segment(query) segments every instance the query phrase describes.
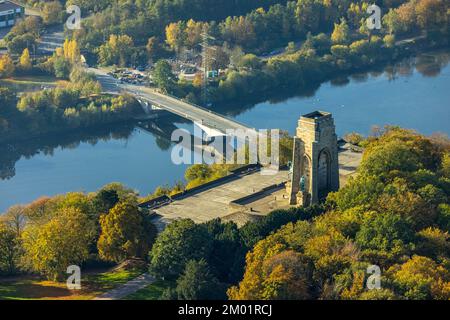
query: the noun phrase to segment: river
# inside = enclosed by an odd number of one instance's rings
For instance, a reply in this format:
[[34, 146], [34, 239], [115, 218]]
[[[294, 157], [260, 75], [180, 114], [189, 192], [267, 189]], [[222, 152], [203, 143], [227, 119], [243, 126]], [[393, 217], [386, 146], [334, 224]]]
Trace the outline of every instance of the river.
[[[108, 183], [117, 181], [137, 190], [142, 195], [150, 194], [158, 185], [171, 185], [183, 178], [185, 166], [177, 166], [171, 162], [171, 144], [167, 137], [176, 126], [192, 130], [192, 125], [175, 118], [166, 118], [155, 123], [165, 134], [150, 133], [132, 125], [116, 125], [111, 128], [79, 132], [0, 146], [0, 213], [13, 204], [27, 203], [45, 195], [50, 196], [71, 191], [94, 191]], [[256, 128], [279, 128], [294, 133], [300, 115], [319, 109], [333, 113], [337, 132], [340, 137], [349, 132], [369, 133], [373, 125], [381, 126], [389, 124], [410, 128], [427, 135], [437, 132], [449, 134], [450, 106], [450, 50], [433, 53], [423, 54], [415, 58], [409, 58], [381, 70], [335, 79], [295, 97], [264, 102], [251, 106], [236, 106], [225, 113], [237, 120]]]

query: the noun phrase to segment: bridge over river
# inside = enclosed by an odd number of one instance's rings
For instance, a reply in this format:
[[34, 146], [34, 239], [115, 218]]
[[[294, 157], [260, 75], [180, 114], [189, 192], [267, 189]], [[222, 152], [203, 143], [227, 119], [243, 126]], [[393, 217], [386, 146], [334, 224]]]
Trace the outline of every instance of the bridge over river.
[[194, 122], [204, 131], [210, 136], [222, 136], [226, 134], [228, 129], [237, 130], [256, 130], [234, 120], [212, 111], [204, 108], [181, 100], [175, 97], [165, 94], [159, 93], [154, 89], [142, 86], [118, 83], [118, 80], [99, 69], [89, 67], [89, 71], [95, 73], [102, 86], [105, 93], [116, 94], [126, 92], [136, 97], [143, 107], [145, 112], [150, 119], [157, 109], [161, 109], [177, 115]]

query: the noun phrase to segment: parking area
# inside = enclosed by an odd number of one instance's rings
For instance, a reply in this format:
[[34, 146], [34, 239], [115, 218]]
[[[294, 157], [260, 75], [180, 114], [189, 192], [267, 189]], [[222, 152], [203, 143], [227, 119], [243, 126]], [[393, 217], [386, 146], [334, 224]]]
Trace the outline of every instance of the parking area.
[[119, 81], [119, 83], [124, 83], [138, 85], [147, 85], [152, 84], [151, 77], [148, 73], [144, 71], [145, 69], [144, 67], [139, 69], [143, 70], [142, 71], [135, 69], [115, 69], [107, 74], [113, 77]]

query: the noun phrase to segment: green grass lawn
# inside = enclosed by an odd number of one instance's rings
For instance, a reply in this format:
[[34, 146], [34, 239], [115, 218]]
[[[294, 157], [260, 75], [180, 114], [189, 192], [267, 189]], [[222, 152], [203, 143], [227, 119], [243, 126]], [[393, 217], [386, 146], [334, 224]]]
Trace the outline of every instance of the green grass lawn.
[[55, 84], [58, 79], [52, 76], [18, 76], [10, 78], [2, 79], [2, 82], [8, 83], [25, 84]]
[[52, 88], [57, 85], [57, 79], [53, 77], [47, 76], [24, 76], [22, 77], [16, 77], [4, 79], [0, 79], [0, 86], [8, 87], [18, 92], [30, 92], [42, 90], [45, 87]]
[[101, 294], [125, 283], [133, 279], [142, 273], [141, 269], [126, 270], [120, 269], [106, 272], [93, 273], [82, 276], [82, 290], [69, 290], [64, 282], [57, 282], [44, 280], [34, 277], [21, 277], [16, 279], [6, 280], [0, 279], [0, 300], [62, 300], [84, 300], [91, 299]]
[[165, 289], [173, 285], [171, 282], [160, 280], [159, 280], [143, 289], [140, 290], [124, 298], [123, 300], [158, 300]]
[[139, 269], [134, 269], [132, 270], [116, 270], [109, 272], [94, 274], [86, 276], [85, 283], [90, 292], [96, 292], [95, 296], [110, 290], [127, 282], [135, 278], [144, 272]]

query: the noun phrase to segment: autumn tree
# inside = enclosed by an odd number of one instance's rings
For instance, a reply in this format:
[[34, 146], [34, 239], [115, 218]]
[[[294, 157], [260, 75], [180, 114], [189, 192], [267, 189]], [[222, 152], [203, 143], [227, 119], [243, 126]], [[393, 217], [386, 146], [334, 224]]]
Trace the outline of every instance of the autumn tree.
[[29, 70], [32, 68], [32, 64], [29, 51], [28, 48], [25, 48], [19, 60], [19, 66], [24, 70]]
[[200, 88], [203, 84], [203, 74], [199, 72], [195, 74], [193, 81], [193, 85], [198, 88]]
[[108, 65], [115, 64], [122, 66], [126, 66], [133, 62], [134, 42], [130, 36], [126, 35], [116, 35], [112, 34], [107, 42], [100, 47], [98, 51], [99, 57], [99, 62], [104, 65]]
[[77, 40], [74, 39], [70, 40], [66, 38], [66, 39], [63, 45], [63, 53], [65, 58], [72, 63], [76, 63], [80, 61], [80, 55], [81, 57], [80, 51]]
[[334, 44], [344, 44], [348, 43], [349, 39], [349, 28], [345, 19], [342, 19], [340, 23], [339, 24], [335, 23], [333, 32], [331, 36], [331, 39]]
[[437, 263], [431, 259], [423, 256], [419, 256], [415, 255], [405, 263], [392, 266], [388, 271], [388, 276], [396, 287], [407, 299], [418, 300], [439, 299], [446, 300], [450, 299], [450, 287], [449, 283], [450, 279], [450, 275], [448, 269], [443, 265]]
[[244, 277], [238, 287], [233, 287], [227, 291], [230, 299], [235, 300], [256, 300], [293, 299], [297, 300], [302, 299], [308, 299], [309, 295], [307, 285], [307, 267], [301, 255], [297, 253], [283, 250], [283, 246], [279, 245], [271, 245], [267, 248], [267, 244], [262, 242], [256, 245], [253, 251], [247, 255], [247, 265]]
[[178, 23], [171, 23], [167, 26], [165, 30], [166, 36], [166, 42], [171, 48], [177, 52], [181, 52], [180, 51], [186, 40], [186, 34], [184, 29], [184, 25], [180, 22]]
[[25, 227], [27, 219], [27, 211], [25, 206], [21, 205], [16, 205], [9, 208], [6, 213], [0, 216], [0, 223], [4, 223], [7, 227], [15, 232], [17, 238], [20, 238]]
[[442, 0], [420, 0], [416, 5], [415, 10], [417, 17], [417, 23], [421, 28], [426, 29], [438, 28], [446, 22], [449, 14], [448, 10], [448, 2], [446, 5], [446, 1]]
[[63, 7], [59, 1], [53, 1], [49, 2], [45, 2], [42, 9], [42, 16], [44, 24], [49, 25], [60, 23], [62, 18]]
[[13, 74], [15, 67], [13, 62], [10, 56], [8, 55], [4, 55], [0, 57], [0, 78], [3, 78], [11, 76]]
[[191, 48], [193, 48], [199, 44], [202, 40], [202, 33], [204, 29], [204, 27], [203, 23], [199, 22], [195, 22], [195, 21], [191, 19], [187, 22], [185, 31], [186, 35], [186, 44]]
[[417, 26], [416, 19], [415, 6], [416, 4], [412, 1], [410, 1], [403, 4], [395, 10], [398, 18], [398, 22], [399, 28], [402, 32], [406, 33], [411, 31], [415, 29]]
[[120, 202], [111, 209], [108, 214], [102, 215], [100, 218], [101, 233], [97, 244], [100, 257], [105, 260], [120, 262], [128, 258], [136, 257], [145, 258], [152, 244], [156, 231], [154, 227], [148, 220], [139, 210], [136, 204], [129, 201], [125, 202]]
[[89, 245], [94, 235], [95, 229], [92, 221], [84, 214], [80, 210], [69, 207], [57, 210], [50, 219], [46, 219], [41, 223], [33, 225], [25, 229], [23, 233], [24, 258], [25, 266], [32, 271], [45, 275], [48, 279], [57, 280], [61, 278], [66, 272], [67, 267], [71, 265], [79, 265], [87, 259], [89, 254]]

